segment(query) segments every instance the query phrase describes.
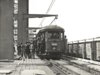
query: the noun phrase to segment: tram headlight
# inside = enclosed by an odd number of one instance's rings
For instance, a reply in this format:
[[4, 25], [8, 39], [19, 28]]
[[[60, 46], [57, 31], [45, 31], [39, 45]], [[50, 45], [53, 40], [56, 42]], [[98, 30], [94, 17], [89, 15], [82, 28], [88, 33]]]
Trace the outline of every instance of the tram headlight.
[[47, 52], [47, 50], [44, 51]]
[[54, 46], [51, 48], [54, 50], [56, 50], [56, 47]]

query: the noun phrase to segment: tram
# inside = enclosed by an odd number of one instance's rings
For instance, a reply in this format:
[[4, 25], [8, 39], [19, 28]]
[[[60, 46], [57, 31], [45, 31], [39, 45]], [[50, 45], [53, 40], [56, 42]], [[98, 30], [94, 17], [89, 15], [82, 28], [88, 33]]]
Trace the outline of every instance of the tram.
[[64, 30], [62, 27], [55, 25], [48, 25], [50, 26], [45, 26], [44, 28], [39, 31], [36, 37], [37, 41], [37, 48], [36, 52], [39, 57], [42, 58], [49, 58], [47, 59], [53, 58], [60, 59], [61, 57], [65, 52], [66, 48], [66, 44], [67, 40], [65, 39]]

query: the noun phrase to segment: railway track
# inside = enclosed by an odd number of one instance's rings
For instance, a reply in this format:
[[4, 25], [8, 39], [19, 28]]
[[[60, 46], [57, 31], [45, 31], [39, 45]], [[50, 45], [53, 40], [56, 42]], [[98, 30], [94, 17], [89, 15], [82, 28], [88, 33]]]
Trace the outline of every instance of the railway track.
[[[86, 71], [92, 74], [93, 75], [100, 75], [100, 70], [96, 69], [99, 68], [100, 68], [100, 65], [98, 65], [93, 63], [87, 62], [83, 62], [85, 61], [75, 59], [70, 57], [69, 59], [68, 57], [66, 58], [64, 57], [63, 59], [69, 62], [71, 66], [72, 65], [76, 67]], [[94, 67], [95, 65], [96, 67], [95, 69]], [[91, 67], [92, 65], [93, 67]]]
[[47, 61], [46, 59], [47, 65], [56, 75], [81, 75], [78, 73], [74, 72], [74, 71], [69, 69], [58, 63], [53, 60]]
[[[46, 62], [48, 62], [47, 66], [57, 75], [100, 75], [100, 70], [99, 72], [96, 68], [94, 69], [93, 67], [96, 66], [99, 68], [100, 66], [98, 65], [96, 65], [94, 64], [81, 61], [75, 61], [77, 60], [71, 61], [74, 59], [68, 59], [68, 57], [66, 61], [65, 59], [63, 60], [64, 59], [60, 60], [51, 60]], [[89, 66], [93, 66], [92, 68]]]

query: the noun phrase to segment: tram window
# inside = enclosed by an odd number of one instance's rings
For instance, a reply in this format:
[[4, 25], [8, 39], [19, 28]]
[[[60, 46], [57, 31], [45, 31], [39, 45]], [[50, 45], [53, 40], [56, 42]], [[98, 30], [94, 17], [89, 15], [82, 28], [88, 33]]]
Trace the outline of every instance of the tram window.
[[61, 39], [63, 39], [63, 33], [61, 33]]
[[58, 39], [59, 37], [59, 33], [55, 33], [54, 32], [53, 37]]
[[40, 37], [41, 37], [41, 41], [42, 40], [44, 39], [44, 34], [42, 33]]
[[49, 32], [48, 34], [48, 38], [51, 39], [59, 39], [60, 37], [60, 33], [58, 32]]
[[52, 37], [52, 33], [48, 33], [48, 38], [51, 38]]

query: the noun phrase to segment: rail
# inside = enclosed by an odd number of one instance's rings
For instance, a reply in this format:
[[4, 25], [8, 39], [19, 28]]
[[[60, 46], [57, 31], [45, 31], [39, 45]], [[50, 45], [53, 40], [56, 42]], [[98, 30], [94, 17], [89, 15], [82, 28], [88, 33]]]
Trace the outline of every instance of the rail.
[[48, 61], [48, 66], [53, 70], [56, 75], [81, 75], [69, 69], [58, 63], [53, 60], [49, 60], [51, 61]]
[[[65, 58], [62, 59], [69, 60], [69, 63], [74, 66], [81, 69], [86, 71], [92, 74], [93, 75], [100, 75], [100, 71], [99, 71], [96, 69], [88, 67], [88, 64], [80, 64], [73, 62], [70, 61], [71, 59], [83, 61], [82, 60], [81, 58], [69, 57], [71, 56], [68, 57], [67, 55], [67, 59]], [[89, 61], [84, 59], [84, 62], [87, 62], [91, 65], [97, 65], [97, 64], [89, 62]], [[98, 66], [99, 68], [99, 65]]]

